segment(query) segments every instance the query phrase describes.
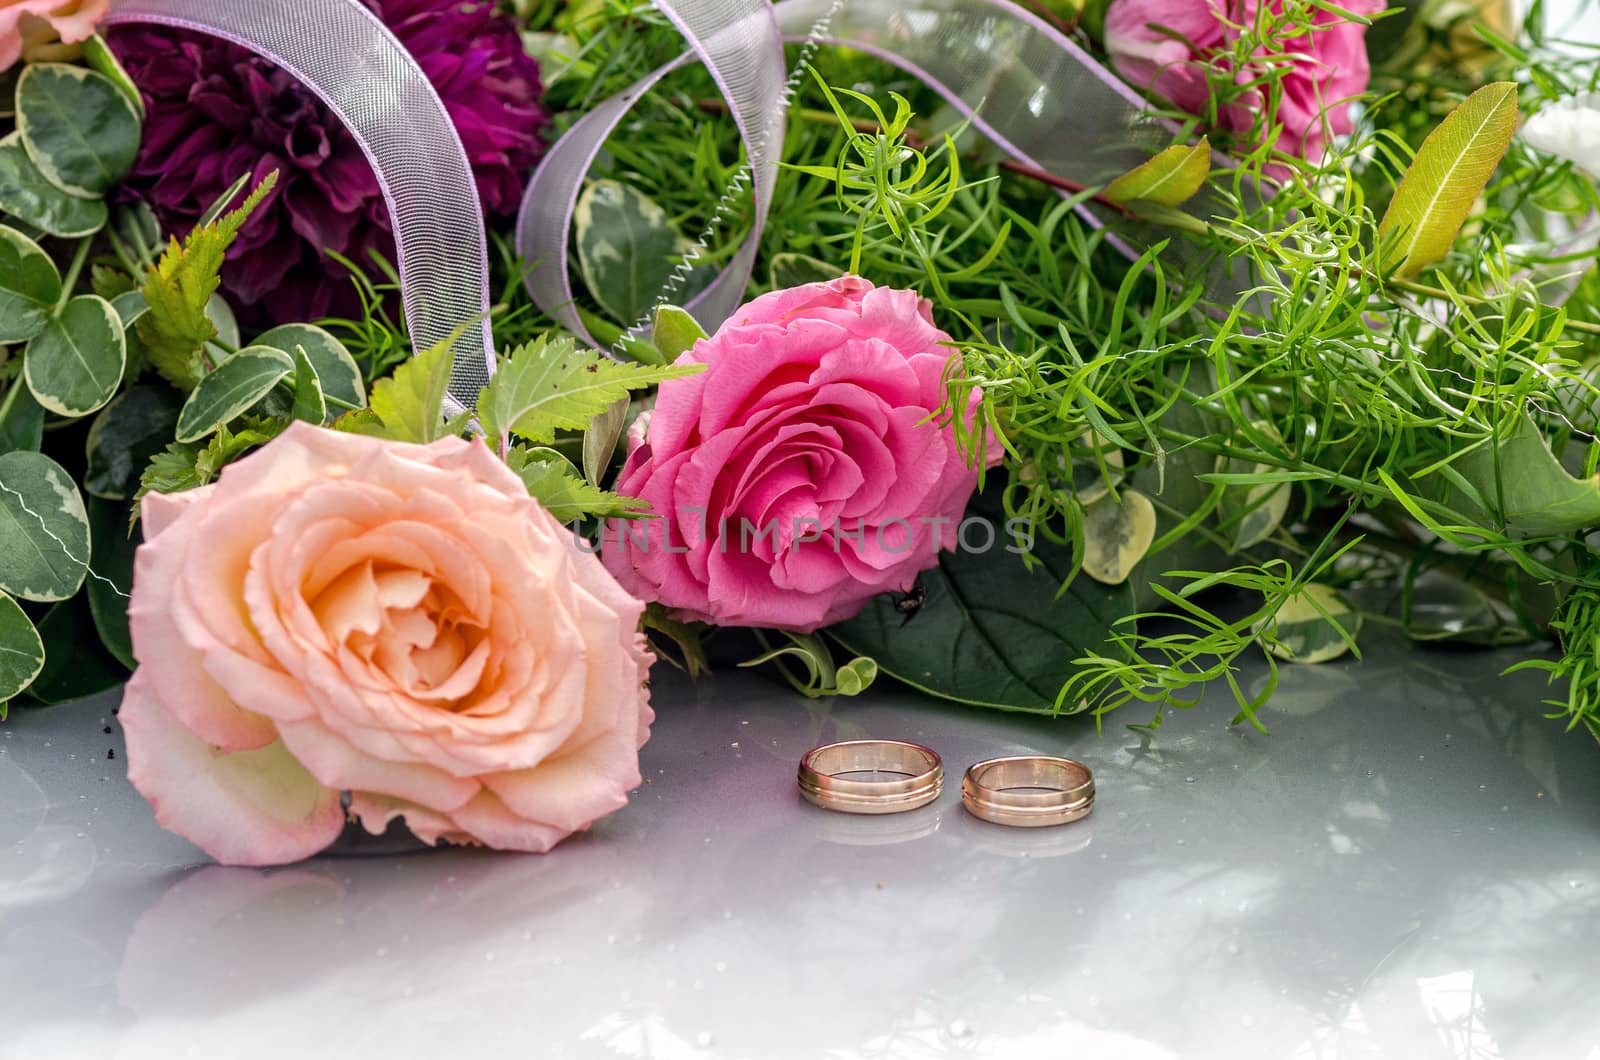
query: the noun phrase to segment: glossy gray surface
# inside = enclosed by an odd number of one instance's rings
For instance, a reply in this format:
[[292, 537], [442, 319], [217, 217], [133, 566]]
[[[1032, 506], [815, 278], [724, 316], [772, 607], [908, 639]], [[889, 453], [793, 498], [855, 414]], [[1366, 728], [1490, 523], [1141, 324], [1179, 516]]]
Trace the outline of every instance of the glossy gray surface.
[[[1227, 725], [1232, 707], [1217, 694], [1146, 741], [1126, 730], [940, 706], [912, 693], [884, 690], [861, 702], [809, 703], [753, 676], [729, 672], [695, 686], [664, 674], [643, 786], [628, 809], [545, 858], [458, 851], [327, 859], [273, 872], [218, 868], [158, 826], [125, 781], [108, 698], [13, 718], [0, 735], [0, 1052], [5, 1057], [654, 1057], [658, 1058], [1197, 1057], [1600, 1058], [1600, 747], [1541, 718], [1536, 678], [1495, 679], [1507, 655], [1415, 653], [1370, 656], [1367, 664], [1286, 669], [1266, 737]], [[797, 756], [816, 742], [863, 736], [909, 737], [941, 750], [954, 777], [977, 757], [1028, 751], [1071, 753], [1096, 769], [1100, 796], [1089, 820], [1055, 830], [1009, 830], [967, 817], [953, 782], [934, 806], [893, 818], [834, 815], [801, 802], [792, 781]]]

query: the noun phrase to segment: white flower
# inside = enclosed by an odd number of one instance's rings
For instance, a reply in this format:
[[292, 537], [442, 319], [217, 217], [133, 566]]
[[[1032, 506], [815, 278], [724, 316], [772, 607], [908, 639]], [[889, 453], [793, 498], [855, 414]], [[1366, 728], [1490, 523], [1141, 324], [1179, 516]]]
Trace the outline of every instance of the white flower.
[[1523, 126], [1520, 135], [1529, 146], [1573, 162], [1592, 175], [1600, 176], [1600, 93], [1584, 93], [1565, 98], [1532, 115]]

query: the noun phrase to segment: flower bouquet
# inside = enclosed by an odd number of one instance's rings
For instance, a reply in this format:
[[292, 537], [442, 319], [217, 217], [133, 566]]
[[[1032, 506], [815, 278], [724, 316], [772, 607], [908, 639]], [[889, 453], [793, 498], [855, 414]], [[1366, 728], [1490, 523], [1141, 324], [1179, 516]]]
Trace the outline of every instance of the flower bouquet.
[[852, 695], [885, 678], [976, 708], [1121, 717], [1146, 730], [1220, 681], [1255, 728], [1275, 681], [1244, 687], [1242, 663], [1305, 665], [1360, 655], [1363, 637], [1534, 647], [1519, 665], [1549, 672], [1551, 722], [1600, 734], [1600, 442], [1597, 64], [1502, 6], [1235, 0], [799, 0], [631, 5], [609, 0], [273, 0], [252, 4], [165, 0], [0, 0], [0, 57], [13, 126], [0, 157], [0, 702], [32, 709], [127, 683], [120, 712], [132, 780], [164, 824], [229, 864], [283, 863], [325, 850], [346, 827], [539, 852], [626, 803], [652, 719], [647, 677], [658, 660], [698, 676], [725, 662], [762, 667], [807, 696]]

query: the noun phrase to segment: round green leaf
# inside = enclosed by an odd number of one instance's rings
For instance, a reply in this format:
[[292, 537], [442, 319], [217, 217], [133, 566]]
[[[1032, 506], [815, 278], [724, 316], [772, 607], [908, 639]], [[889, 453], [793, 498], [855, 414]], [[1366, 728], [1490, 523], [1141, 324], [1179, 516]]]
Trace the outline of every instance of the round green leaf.
[[39, 63], [28, 66], [19, 79], [17, 90], [17, 126], [30, 157], [46, 179], [65, 192], [85, 199], [103, 196], [129, 171], [137, 155], [142, 127], [136, 108], [111, 79], [82, 67], [56, 63]]
[[55, 602], [75, 595], [86, 575], [90, 553], [89, 525], [84, 504], [69, 474], [51, 459], [35, 452], [18, 451], [0, 455], [0, 589], [26, 600]]
[[0, 226], [0, 344], [27, 341], [43, 330], [53, 312], [61, 291], [61, 276], [49, 255], [35, 242], [10, 227]]
[[37, 631], [18, 603], [8, 595], [0, 592], [0, 703], [7, 701], [30, 685], [44, 665], [44, 647]]
[[216, 370], [204, 377], [189, 397], [179, 415], [176, 437], [179, 442], [195, 441], [211, 433], [252, 406], [295, 369], [294, 359], [288, 354], [269, 347], [254, 345], [242, 350], [221, 363]]
[[328, 397], [358, 407], [365, 407], [366, 393], [361, 370], [345, 346], [333, 335], [321, 328], [307, 324], [288, 324], [274, 328], [257, 338], [252, 345], [272, 347], [292, 356], [297, 346], [303, 349], [321, 381], [323, 393]]
[[99, 413], [89, 431], [86, 443], [87, 468], [83, 480], [84, 489], [93, 496], [115, 499], [129, 499], [138, 490], [140, 474], [152, 458], [173, 439], [183, 395], [163, 382], [136, 384], [120, 395]]
[[108, 222], [109, 212], [103, 200], [78, 198], [67, 194], [49, 182], [33, 163], [16, 134], [12, 133], [0, 141], [0, 209], [20, 221], [51, 235], [64, 238], [77, 238], [99, 231]]
[[1349, 651], [1350, 641], [1359, 633], [1362, 622], [1360, 613], [1352, 608], [1332, 587], [1319, 583], [1310, 583], [1285, 599], [1274, 617], [1256, 625], [1257, 632], [1270, 632], [1272, 639], [1267, 648], [1276, 658], [1303, 663], [1321, 663], [1341, 657]]
[[86, 415], [104, 406], [114, 396], [122, 378], [126, 355], [124, 328], [117, 312], [109, 302], [90, 294], [71, 299], [63, 310], [25, 349], [24, 372], [29, 388], [42, 406], [55, 413], [74, 417]]

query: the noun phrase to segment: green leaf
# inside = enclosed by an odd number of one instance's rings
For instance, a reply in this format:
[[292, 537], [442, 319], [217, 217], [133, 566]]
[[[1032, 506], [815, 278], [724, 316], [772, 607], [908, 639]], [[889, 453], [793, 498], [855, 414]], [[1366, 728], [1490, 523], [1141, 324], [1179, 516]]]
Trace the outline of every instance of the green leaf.
[[1461, 227], [1509, 145], [1518, 121], [1517, 86], [1509, 81], [1485, 85], [1463, 100], [1425, 139], [1401, 181], [1379, 225], [1378, 234], [1382, 268], [1400, 278], [1410, 277], [1447, 256]]
[[241, 207], [208, 226], [197, 226], [181, 246], [173, 239], [157, 264], [148, 268], [142, 291], [149, 310], [135, 324], [145, 355], [160, 374], [182, 390], [194, 390], [204, 374], [197, 353], [219, 333], [208, 311], [219, 284], [223, 258], [244, 222], [277, 184], [276, 169], [257, 186]]
[[295, 370], [293, 381], [294, 398], [291, 415], [293, 419], [321, 426], [326, 419], [327, 407], [317, 370], [309, 359], [304, 348], [296, 345], [294, 352]]
[[119, 662], [130, 669], [135, 666], [129, 629], [127, 609], [132, 588], [134, 555], [143, 537], [136, 528], [130, 528], [128, 503], [90, 497], [88, 508], [96, 576], [87, 580], [85, 590], [93, 623], [106, 650]]
[[[1073, 661], [1086, 655], [1124, 652], [1109, 640], [1115, 624], [1134, 613], [1134, 593], [1128, 584], [1105, 586], [1085, 578], [1074, 578], [1064, 594], [1057, 591], [1077, 567], [1070, 550], [1038, 539], [1031, 550], [1038, 564], [1032, 571], [1009, 549], [1026, 547], [1005, 525], [998, 498], [1004, 486], [995, 475], [981, 496], [975, 498], [969, 513], [987, 518], [995, 532], [994, 547], [980, 551], [986, 535], [974, 529], [968, 533], [973, 546], [939, 554], [939, 566], [918, 576], [927, 599], [907, 617], [897, 606], [904, 597], [891, 593], [874, 599], [860, 615], [827, 630], [849, 650], [875, 660], [883, 672], [931, 694], [964, 703], [1020, 711], [1052, 713], [1059, 689], [1077, 672]], [[1131, 633], [1131, 622], [1115, 629]]]
[[[579, 197], [574, 217], [574, 234], [580, 271], [592, 297], [617, 322], [630, 327], [651, 311], [672, 275], [676, 262], [693, 249], [693, 244], [675, 227], [664, 210], [656, 202], [629, 185], [608, 178], [592, 181]], [[695, 269], [688, 283], [677, 290], [679, 298], [699, 291], [701, 269]]]
[[132, 106], [141, 122], [146, 118], [144, 102], [136, 85], [105, 40], [98, 32], [82, 43], [84, 58], [89, 67], [115, 84]]
[[[1600, 527], [1600, 475], [1579, 479], [1569, 474], [1552, 452], [1533, 420], [1521, 415], [1507, 436], [1479, 446], [1456, 459], [1451, 465], [1492, 508], [1483, 514], [1486, 520], [1503, 524], [1509, 529], [1535, 535], [1560, 535]], [[1469, 513], [1483, 510], [1454, 487], [1448, 491], [1448, 503]]]
[[361, 370], [343, 343], [324, 329], [308, 324], [289, 324], [274, 328], [258, 337], [252, 345], [273, 347], [292, 354], [296, 347], [301, 347], [315, 368], [326, 397], [356, 408], [366, 405], [366, 391]]
[[1082, 569], [1087, 576], [1106, 585], [1123, 584], [1154, 542], [1157, 523], [1156, 513], [1152, 502], [1138, 490], [1124, 489], [1114, 496], [1108, 491], [1101, 494], [1084, 507], [1083, 521], [1084, 547]]
[[82, 498], [68, 473], [50, 458], [34, 452], [17, 451], [0, 455], [0, 590], [26, 600], [45, 602], [63, 600], [75, 594], [86, 576], [90, 554], [89, 526]]
[[25, 352], [24, 372], [29, 387], [42, 407], [60, 415], [78, 417], [96, 411], [112, 399], [122, 381], [126, 355], [125, 332], [117, 311], [110, 303], [96, 295], [83, 295], [70, 300], [59, 315], [29, 344]]
[[648, 366], [615, 362], [594, 351], [576, 349], [570, 338], [541, 338], [516, 349], [500, 359], [499, 369], [479, 397], [477, 409], [484, 430], [491, 440], [499, 440], [511, 433], [541, 445], [553, 441], [558, 430], [583, 430], [595, 416], [630, 393], [668, 379], [695, 374], [704, 366]]
[[0, 209], [26, 224], [54, 236], [65, 238], [77, 238], [98, 232], [108, 222], [109, 212], [105, 203], [98, 199], [82, 199], [67, 194], [49, 182], [33, 163], [17, 134], [12, 133], [0, 141]]
[[392, 440], [427, 444], [444, 436], [443, 404], [452, 372], [454, 337], [452, 336], [397, 367], [392, 376], [375, 381], [370, 402], [371, 413], [382, 423], [384, 435]]
[[1361, 628], [1361, 616], [1332, 587], [1319, 583], [1310, 583], [1286, 599], [1273, 618], [1258, 624], [1254, 631], [1267, 638], [1267, 648], [1276, 658], [1307, 664], [1327, 662], [1346, 655]]
[[102, 647], [85, 596], [80, 595], [52, 607], [40, 622], [38, 628], [45, 652], [45, 664], [27, 692], [28, 696], [46, 705], [69, 702], [113, 687], [127, 680], [127, 670]]
[[704, 329], [694, 317], [685, 310], [677, 306], [661, 305], [656, 310], [651, 338], [652, 343], [669, 364], [693, 347], [698, 341], [709, 337]]
[[1199, 192], [1211, 170], [1211, 149], [1207, 138], [1203, 137], [1196, 145], [1174, 145], [1163, 150], [1149, 160], [1111, 182], [1103, 193], [1106, 199], [1117, 204], [1148, 203], [1169, 207], [1180, 206]]
[[137, 499], [149, 492], [170, 493], [181, 492], [207, 484], [223, 467], [273, 439], [288, 427], [284, 421], [246, 418], [236, 432], [223, 425], [204, 445], [194, 442], [173, 442], [153, 458], [142, 473]]
[[19, 450], [28, 451], [38, 451], [42, 444], [45, 412], [33, 397], [24, 380], [18, 379], [11, 383], [4, 401], [0, 403], [0, 453]]
[[7, 701], [28, 687], [42, 669], [45, 659], [44, 646], [37, 631], [18, 603], [8, 595], [0, 592], [0, 703]]
[[179, 415], [175, 437], [180, 442], [196, 441], [245, 412], [295, 369], [294, 358], [271, 347], [251, 346], [240, 351], [221, 363], [216, 370], [203, 378], [188, 398]]
[[84, 199], [104, 196], [131, 168], [140, 146], [141, 120], [137, 109], [109, 77], [82, 67], [57, 63], [34, 63], [23, 71], [16, 90], [17, 126], [30, 157], [46, 179], [67, 193]]
[[584, 516], [601, 517], [620, 516], [647, 509], [646, 502], [606, 491], [584, 480], [568, 460], [555, 450], [543, 447], [527, 448], [517, 446], [508, 450], [506, 464], [522, 478], [530, 494], [560, 522], [566, 524]]
[[50, 257], [38, 244], [10, 227], [0, 225], [0, 343], [24, 342], [39, 334], [52, 316], [61, 293], [62, 281], [59, 271]]
[[787, 252], [773, 255], [769, 268], [769, 281], [772, 289], [785, 289], [815, 282], [825, 282], [845, 275], [844, 269], [810, 256], [798, 253]]
[[163, 383], [140, 383], [126, 390], [99, 413], [89, 431], [85, 445], [87, 461], [82, 487], [93, 496], [111, 499], [129, 499], [137, 492], [142, 471], [173, 437], [183, 402], [182, 395]]

